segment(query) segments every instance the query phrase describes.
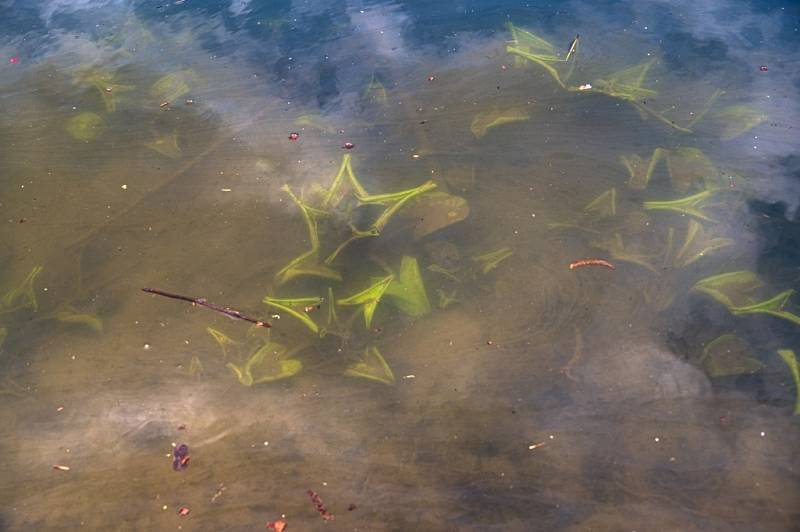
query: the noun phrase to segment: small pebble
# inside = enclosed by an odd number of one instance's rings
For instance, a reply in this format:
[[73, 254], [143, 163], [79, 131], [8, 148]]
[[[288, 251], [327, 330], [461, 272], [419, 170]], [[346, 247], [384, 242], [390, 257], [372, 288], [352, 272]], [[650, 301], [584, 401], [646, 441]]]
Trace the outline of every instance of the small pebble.
[[190, 513], [190, 509], [187, 507], [182, 507], [178, 510], [178, 514], [181, 516], [186, 516]]
[[353, 143], [349, 142], [345, 142], [343, 146], [343, 148], [349, 150], [354, 148], [355, 146]]

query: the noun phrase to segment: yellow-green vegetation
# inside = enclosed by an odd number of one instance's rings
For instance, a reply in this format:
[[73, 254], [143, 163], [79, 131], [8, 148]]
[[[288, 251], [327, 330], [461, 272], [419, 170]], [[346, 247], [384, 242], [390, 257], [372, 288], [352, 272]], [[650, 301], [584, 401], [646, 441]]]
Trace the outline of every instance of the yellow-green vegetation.
[[176, 131], [170, 134], [157, 137], [143, 144], [148, 148], [151, 149], [164, 156], [175, 159], [181, 156], [182, 152], [178, 143], [178, 137]]
[[0, 312], [11, 312], [27, 308], [33, 311], [38, 311], [38, 302], [35, 294], [34, 281], [44, 268], [40, 266], [35, 266], [29, 273], [21, 283], [7, 292], [0, 301]]
[[686, 267], [717, 250], [733, 245], [734, 241], [730, 238], [718, 237], [711, 237], [699, 222], [692, 219], [689, 222], [684, 243], [675, 255], [673, 263], [676, 267]]
[[72, 324], [77, 324], [85, 326], [98, 333], [103, 333], [103, 321], [96, 315], [89, 313], [81, 313], [71, 308], [67, 308], [56, 313], [56, 319], [62, 322]]
[[[377, 254], [366, 256], [370, 260], [358, 262], [361, 266], [377, 265], [384, 272], [358, 270], [358, 279], [347, 277], [330, 267], [346, 250], [347, 245], [360, 238], [379, 238], [396, 215], [413, 219], [422, 213], [431, 220], [428, 225], [414, 226], [414, 237], [407, 225], [408, 245], [415, 245], [417, 240], [466, 218], [469, 208], [465, 199], [441, 192], [434, 192], [436, 185], [430, 181], [398, 192], [370, 193], [360, 182], [353, 171], [350, 154], [345, 154], [331, 185], [326, 188], [310, 186], [308, 190], [295, 191], [286, 186], [282, 188], [299, 212], [305, 227], [308, 248], [281, 268], [275, 276], [275, 290], [262, 300], [270, 308], [272, 325], [290, 325], [293, 317], [302, 327], [283, 329], [285, 336], [314, 334], [314, 339], [300, 344], [291, 351], [271, 338], [270, 329], [252, 327], [247, 341], [236, 341], [217, 329], [207, 328], [209, 333], [222, 350], [222, 359], [241, 383], [247, 386], [291, 377], [302, 370], [303, 363], [292, 355], [318, 343], [340, 342], [339, 352], [347, 354], [346, 347], [356, 342], [359, 355], [344, 371], [346, 375], [391, 384], [395, 382], [394, 374], [372, 337], [354, 334], [357, 322], [363, 316], [364, 327], [371, 335], [382, 328], [372, 326], [383, 301], [390, 303], [381, 313], [396, 311], [411, 318], [421, 318], [433, 312], [419, 259], [411, 254], [399, 253], [399, 266], [395, 268]], [[509, 247], [474, 257], [469, 267], [461, 265], [454, 270], [453, 279], [490, 272], [513, 253]], [[457, 289], [439, 298], [440, 309], [456, 302]], [[340, 243], [322, 260], [331, 240]], [[391, 249], [404, 244], [393, 236]], [[291, 287], [292, 296], [281, 295], [287, 285]], [[339, 234], [350, 233], [341, 241]], [[343, 284], [338, 289], [330, 283]], [[324, 290], [327, 297], [319, 296]]]
[[517, 107], [501, 110], [496, 108], [476, 114], [470, 125], [470, 130], [476, 138], [482, 138], [489, 130], [498, 126], [516, 122], [525, 121], [529, 120], [530, 116], [526, 109]]
[[388, 102], [387, 92], [385, 86], [373, 74], [364, 92], [363, 97], [365, 99], [384, 105]]
[[167, 74], [158, 79], [152, 86], [150, 90], [150, 94], [159, 101], [173, 102], [192, 91], [192, 87], [197, 85], [199, 81], [197, 74], [191, 69], [187, 69], [176, 72]]
[[796, 395], [796, 399], [794, 409], [794, 415], [800, 415], [800, 365], [794, 350], [788, 349], [779, 349], [777, 352], [782, 359], [788, 366], [794, 382]]
[[[575, 37], [564, 55], [556, 53], [556, 47], [548, 41], [509, 22], [508, 27], [511, 39], [506, 46], [506, 51], [513, 56], [515, 66], [522, 67], [531, 64], [537, 65], [550, 75], [562, 89], [573, 92], [602, 94], [626, 102], [635, 108], [643, 119], [652, 118], [665, 125], [683, 133], [692, 133], [695, 126], [709, 117], [717, 124], [723, 138], [732, 138], [752, 128], [766, 120], [766, 116], [746, 106], [736, 105], [717, 111], [711, 111], [718, 99], [726, 93], [722, 90], [714, 90], [701, 106], [683, 114], [689, 117], [681, 120], [669, 117], [675, 106], [659, 102], [659, 92], [647, 81], [651, 70], [658, 61], [657, 57], [652, 57], [638, 64], [602, 76], [589, 83], [570, 85], [568, 81], [575, 71], [577, 54], [580, 41], [579, 37]], [[483, 118], [479, 123], [487, 123], [491, 119]]]
[[706, 346], [700, 359], [703, 368], [708, 376], [712, 378], [728, 377], [755, 373], [762, 370], [764, 365], [761, 361], [749, 355], [749, 349], [745, 342], [734, 334], [730, 333], [716, 338]]
[[103, 119], [95, 113], [89, 112], [81, 112], [68, 120], [65, 125], [65, 129], [69, 135], [78, 140], [86, 142], [94, 140], [100, 133], [104, 124]]
[[111, 113], [116, 112], [120, 98], [120, 94], [134, 90], [136, 86], [118, 83], [115, 74], [104, 70], [90, 68], [79, 72], [76, 76], [76, 81], [81, 84], [90, 86], [94, 88], [100, 96], [103, 102], [106, 112]]
[[395, 377], [393, 372], [382, 355], [377, 347], [372, 346], [365, 349], [363, 356], [358, 360], [349, 366], [345, 371], [345, 375], [364, 378], [390, 385], [395, 383]]
[[554, 45], [542, 38], [509, 22], [508, 27], [511, 34], [511, 41], [506, 47], [507, 52], [522, 60], [516, 63], [519, 67], [527, 60], [542, 67], [562, 88], [567, 89], [566, 83], [574, 71], [579, 43], [579, 38], [575, 37], [564, 57], [556, 54]]
[[711, 117], [720, 130], [721, 137], [726, 140], [732, 139], [746, 132], [764, 122], [768, 119], [768, 116], [750, 107], [742, 105], [733, 105], [712, 113]]
[[642, 204], [645, 210], [657, 210], [670, 211], [694, 217], [709, 222], [715, 222], [703, 209], [713, 206], [710, 201], [713, 196], [715, 191], [711, 190], [706, 190], [686, 197], [673, 200], [659, 201], [646, 201]]
[[704, 293], [708, 295], [724, 306], [734, 315], [763, 314], [774, 316], [791, 322], [800, 325], [800, 316], [783, 309], [795, 291], [791, 289], [785, 290], [771, 297], [765, 298], [759, 296], [758, 292], [765, 284], [751, 271], [738, 271], [720, 274], [705, 278], [694, 285], [693, 290]]

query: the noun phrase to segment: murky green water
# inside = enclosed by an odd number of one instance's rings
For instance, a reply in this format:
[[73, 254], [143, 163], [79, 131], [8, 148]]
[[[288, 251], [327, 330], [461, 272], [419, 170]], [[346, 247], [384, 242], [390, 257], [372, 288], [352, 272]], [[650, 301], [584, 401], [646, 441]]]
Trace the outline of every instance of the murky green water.
[[[0, 530], [256, 530], [283, 517], [292, 530], [793, 530], [798, 518], [797, 392], [798, 305], [798, 143], [798, 10], [787, 2], [629, 2], [519, 5], [511, 2], [419, 3], [225, 2], [12, 1], [0, 4], [3, 33], [0, 43], [0, 265], [0, 373]], [[203, 299], [273, 324], [268, 330], [191, 304], [143, 293], [145, 287]], [[184, 442], [191, 450], [188, 468], [173, 470], [173, 449]], [[310, 500], [308, 489], [318, 493], [333, 521]], [[602, 259], [614, 267], [574, 264], [581, 259]]]

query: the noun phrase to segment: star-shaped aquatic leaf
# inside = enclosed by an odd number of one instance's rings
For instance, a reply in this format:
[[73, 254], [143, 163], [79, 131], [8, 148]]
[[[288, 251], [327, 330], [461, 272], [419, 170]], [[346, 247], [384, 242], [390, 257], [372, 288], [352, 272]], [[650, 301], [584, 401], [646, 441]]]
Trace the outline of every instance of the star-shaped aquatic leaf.
[[416, 258], [408, 256], [403, 256], [399, 274], [386, 290], [385, 294], [404, 313], [413, 317], [418, 317], [431, 313], [431, 307]]
[[363, 310], [366, 328], [369, 328], [375, 311], [379, 302], [389, 286], [396, 277], [393, 275], [389, 275], [376, 281], [369, 287], [349, 297], [337, 300], [337, 304], [344, 306], [352, 306], [359, 305], [363, 306]]
[[419, 240], [435, 232], [450, 226], [467, 218], [470, 212], [467, 200], [461, 197], [438, 191], [433, 191], [418, 196], [409, 201], [403, 209], [401, 215], [405, 218], [413, 218], [416, 222], [414, 228], [414, 241]]
[[642, 86], [650, 69], [655, 62], [655, 57], [643, 63], [610, 74], [604, 79], [597, 79], [592, 85], [594, 90], [612, 97], [634, 102], [638, 102], [642, 100], [656, 95], [657, 91], [645, 88]]
[[345, 375], [364, 378], [390, 385], [394, 384], [396, 379], [392, 370], [376, 346], [365, 348], [364, 356], [346, 369]]
[[41, 266], [35, 266], [29, 273], [23, 281], [16, 287], [6, 293], [0, 302], [0, 312], [10, 312], [25, 308], [29, 308], [34, 311], [38, 310], [38, 304], [34, 287], [34, 281], [43, 269]]

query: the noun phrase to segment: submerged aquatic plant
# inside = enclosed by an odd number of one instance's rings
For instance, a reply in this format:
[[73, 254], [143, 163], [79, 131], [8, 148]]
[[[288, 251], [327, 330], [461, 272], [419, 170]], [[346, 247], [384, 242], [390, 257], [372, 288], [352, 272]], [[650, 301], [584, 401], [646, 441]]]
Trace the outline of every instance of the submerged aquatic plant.
[[0, 301], [0, 312], [13, 312], [24, 308], [28, 308], [34, 311], [38, 310], [38, 304], [34, 287], [34, 281], [44, 268], [40, 266], [35, 266], [20, 284], [6, 293]]
[[403, 256], [398, 274], [385, 290], [385, 294], [397, 308], [409, 316], [418, 317], [431, 313], [431, 307], [416, 258], [408, 256]]
[[674, 200], [658, 201], [646, 201], [642, 204], [645, 210], [663, 210], [675, 212], [687, 215], [710, 222], [716, 221], [702, 210], [710, 205], [708, 200], [714, 195], [715, 190], [706, 190], [687, 197]]
[[289, 378], [300, 372], [304, 366], [300, 360], [291, 358], [292, 354], [283, 345], [267, 340], [263, 345], [250, 355], [243, 364], [228, 363], [227, 367], [232, 370], [241, 384], [248, 386], [259, 383], [268, 382]]
[[628, 171], [629, 176], [628, 186], [633, 189], [638, 190], [644, 190], [648, 186], [655, 168], [667, 152], [662, 148], [655, 148], [648, 162], [636, 154], [624, 155], [620, 156], [621, 161]]
[[394, 384], [396, 379], [393, 372], [377, 347], [372, 346], [366, 348], [362, 357], [348, 367], [345, 371], [345, 375], [364, 378], [390, 385]]
[[467, 200], [461, 197], [438, 191], [432, 191], [412, 198], [401, 210], [400, 216], [413, 218], [416, 222], [414, 226], [414, 241], [419, 240], [435, 232], [467, 219], [470, 212]]
[[78, 324], [83, 325], [98, 333], [103, 333], [103, 321], [96, 315], [89, 313], [82, 313], [71, 308], [68, 307], [56, 313], [56, 319], [62, 322], [72, 324]]
[[189, 93], [192, 86], [199, 82], [199, 77], [193, 69], [187, 69], [164, 75], [153, 84], [150, 90], [150, 94], [160, 102], [172, 102]]
[[480, 255], [472, 257], [472, 259], [478, 266], [480, 273], [486, 274], [494, 269], [503, 261], [508, 258], [513, 254], [513, 249], [506, 247]]
[[316, 322], [310, 317], [308, 309], [316, 309], [323, 303], [323, 298], [314, 296], [310, 297], [292, 298], [275, 298], [267, 296], [262, 300], [267, 305], [285, 312], [298, 319], [314, 333], [319, 334], [320, 329]]
[[136, 86], [117, 83], [115, 74], [103, 70], [95, 69], [87, 69], [77, 73], [75, 80], [82, 84], [88, 85], [96, 89], [100, 96], [108, 113], [112, 113], [116, 111], [119, 100], [119, 94], [134, 90]]
[[759, 314], [765, 314], [781, 318], [796, 324], [800, 325], [800, 316], [783, 309], [795, 291], [791, 289], [785, 290], [770, 298], [758, 301], [752, 293], [765, 285], [752, 271], [736, 271], [712, 276], [697, 282], [692, 289], [707, 294], [727, 308], [734, 315]]
[[734, 241], [729, 238], [717, 237], [713, 238], [707, 235], [700, 223], [692, 219], [689, 223], [684, 243], [677, 252], [674, 258], [673, 264], [678, 267], [686, 267], [717, 250], [733, 245]]
[[101, 132], [104, 122], [102, 118], [95, 113], [89, 112], [81, 112], [68, 120], [65, 125], [65, 129], [69, 135], [78, 140], [86, 142], [94, 140]]
[[575, 37], [566, 53], [563, 57], [556, 55], [555, 48], [551, 43], [509, 22], [508, 26], [512, 40], [506, 47], [507, 52], [519, 58], [530, 61], [544, 68], [550, 75], [562, 88], [567, 89], [566, 83], [574, 71], [575, 60], [579, 45], [579, 37]]
[[728, 333], [720, 336], [709, 343], [703, 351], [700, 361], [707, 375], [712, 378], [728, 377], [733, 376], [756, 373], [764, 368], [764, 364], [759, 360], [749, 356], [747, 345], [737, 335]]
[[800, 415], [800, 364], [794, 351], [790, 349], [778, 349], [778, 354], [788, 366], [794, 382], [796, 395], [794, 410], [794, 415]]
[[496, 109], [477, 113], [470, 124], [470, 130], [476, 138], [481, 138], [485, 136], [489, 129], [511, 123], [530, 120], [530, 116], [526, 109], [517, 107], [502, 110]]
[[721, 137], [725, 140], [730, 140], [746, 132], [764, 122], [768, 119], [768, 116], [750, 107], [742, 105], [733, 105], [712, 113], [712, 118], [718, 125]]
[[337, 300], [337, 304], [343, 306], [361, 306], [363, 311], [366, 328], [370, 327], [374, 313], [382, 297], [394, 279], [394, 275], [389, 275], [373, 282], [373, 284], [367, 288], [346, 298]]
[[698, 184], [704, 189], [711, 189], [719, 185], [720, 172], [716, 166], [701, 150], [690, 147], [681, 147], [674, 150], [669, 150], [667, 154], [667, 167], [673, 187], [678, 193], [685, 193], [691, 188], [695, 188]]

